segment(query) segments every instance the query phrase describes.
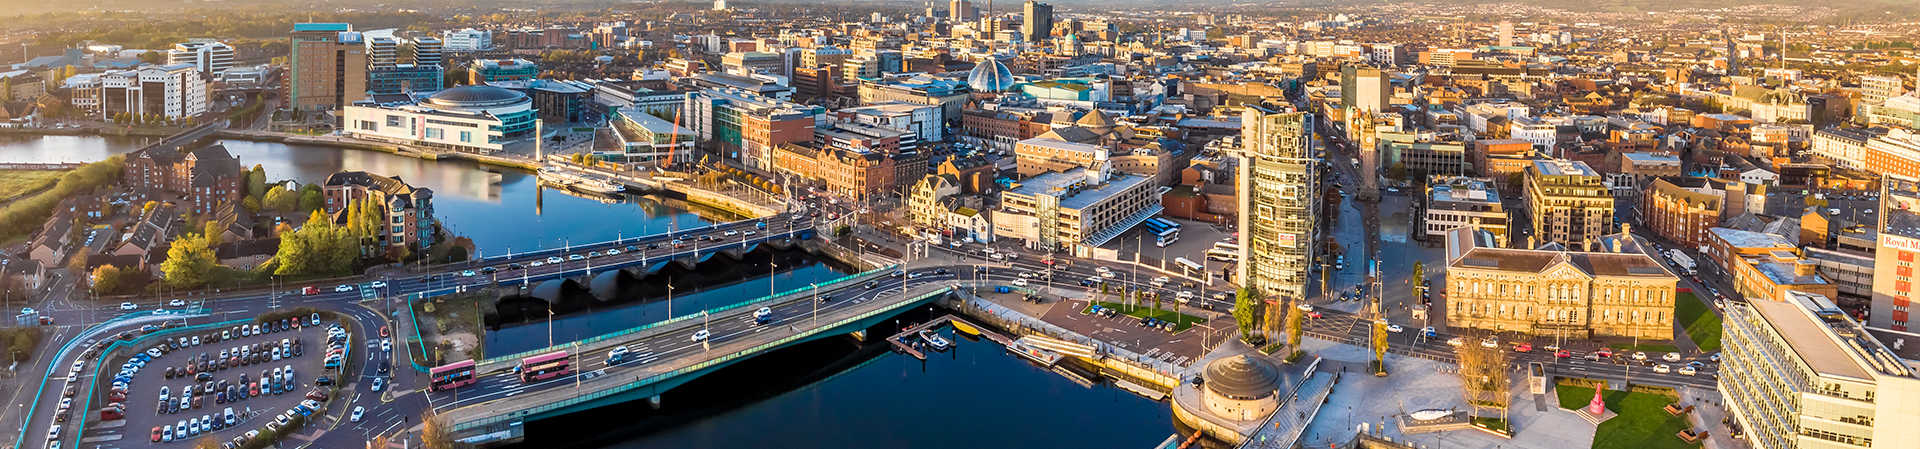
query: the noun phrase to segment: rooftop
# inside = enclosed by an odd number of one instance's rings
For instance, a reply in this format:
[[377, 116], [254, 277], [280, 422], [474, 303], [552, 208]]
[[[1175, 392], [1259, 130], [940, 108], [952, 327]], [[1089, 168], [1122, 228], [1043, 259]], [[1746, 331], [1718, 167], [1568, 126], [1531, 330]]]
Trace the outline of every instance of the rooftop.
[[1106, 183], [1090, 184], [1086, 172], [1077, 170], [1070, 172], [1047, 172], [1019, 182], [1005, 193], [1033, 197], [1043, 195], [1060, 197], [1059, 207], [1065, 209], [1082, 209], [1093, 205], [1126, 191], [1140, 184], [1150, 182], [1153, 178], [1142, 176], [1132, 176], [1122, 173], [1112, 173]]
[[1784, 237], [1771, 234], [1718, 227], [1708, 229], [1712, 234], [1736, 248], [1775, 248], [1792, 249], [1797, 246]]
[[1789, 290], [1787, 301], [1749, 301], [1744, 303], [1756, 312], [1788, 342], [1790, 348], [1812, 369], [1822, 375], [1872, 381], [1875, 372], [1887, 376], [1912, 377], [1912, 372], [1899, 362], [1892, 352], [1871, 337], [1862, 326], [1847, 316], [1827, 298], [1821, 295]]
[[1582, 161], [1562, 160], [1537, 160], [1532, 162], [1534, 169], [1542, 175], [1555, 176], [1599, 176], [1599, 173]]

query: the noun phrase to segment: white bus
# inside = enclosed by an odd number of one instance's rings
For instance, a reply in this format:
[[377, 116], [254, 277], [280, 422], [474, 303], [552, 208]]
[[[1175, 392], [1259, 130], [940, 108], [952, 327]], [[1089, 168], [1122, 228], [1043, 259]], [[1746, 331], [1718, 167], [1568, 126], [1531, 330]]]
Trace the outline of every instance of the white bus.
[[1216, 261], [1231, 262], [1238, 260], [1238, 250], [1224, 250], [1218, 247], [1209, 250], [1206, 254], [1207, 259]]
[[1204, 265], [1192, 261], [1183, 257], [1176, 257], [1175, 261], [1178, 266], [1190, 271], [1204, 273], [1206, 269]]

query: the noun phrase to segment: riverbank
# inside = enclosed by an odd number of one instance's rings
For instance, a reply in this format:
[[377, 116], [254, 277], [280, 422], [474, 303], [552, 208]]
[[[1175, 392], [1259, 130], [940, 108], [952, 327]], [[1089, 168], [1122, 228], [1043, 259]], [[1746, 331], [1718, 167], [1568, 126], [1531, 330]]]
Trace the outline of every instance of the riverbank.
[[[454, 152], [445, 152], [403, 145], [371, 142], [339, 137], [326, 137], [244, 130], [223, 129], [215, 132], [212, 137], [221, 139], [320, 146], [344, 149], [381, 152], [434, 161], [449, 160], [466, 161], [486, 165], [535, 172], [540, 167], [536, 161]], [[27, 136], [102, 136], [125, 137], [167, 137], [184, 130], [170, 127], [141, 127], [119, 128], [76, 127], [72, 128], [12, 128], [0, 129], [0, 135]]]

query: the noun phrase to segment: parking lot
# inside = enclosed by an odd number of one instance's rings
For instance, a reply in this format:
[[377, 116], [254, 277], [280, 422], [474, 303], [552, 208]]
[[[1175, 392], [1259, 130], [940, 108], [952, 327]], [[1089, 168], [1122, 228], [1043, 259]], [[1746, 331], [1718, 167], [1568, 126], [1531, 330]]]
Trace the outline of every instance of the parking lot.
[[[135, 348], [143, 352], [112, 355], [100, 371], [94, 404], [124, 403], [124, 419], [91, 426], [82, 436], [84, 441], [114, 441], [121, 447], [160, 443], [185, 445], [209, 435], [221, 442], [238, 442], [234, 439], [253, 432], [255, 439], [285, 424], [278, 415], [290, 410], [310, 412], [325, 399], [298, 408], [315, 390], [315, 382], [337, 381], [332, 372], [323, 369], [323, 360], [328, 359], [328, 322], [319, 321], [318, 314], [300, 318], [215, 329], [202, 329], [164, 334], [164, 338], [145, 338]], [[147, 361], [132, 376], [116, 376], [128, 362], [138, 366], [143, 358]], [[115, 384], [124, 381], [124, 395]], [[350, 344], [341, 338], [343, 350]]]

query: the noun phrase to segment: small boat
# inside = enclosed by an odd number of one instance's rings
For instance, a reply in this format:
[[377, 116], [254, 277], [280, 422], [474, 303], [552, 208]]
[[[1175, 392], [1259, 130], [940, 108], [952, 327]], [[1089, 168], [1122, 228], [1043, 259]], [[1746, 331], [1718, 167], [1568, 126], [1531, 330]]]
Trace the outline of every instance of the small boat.
[[1009, 344], [1008, 349], [1020, 355], [1044, 366], [1050, 367], [1056, 364], [1063, 356], [1052, 351], [1036, 347], [1028, 343], [1028, 339], [1024, 337]]
[[951, 343], [936, 333], [928, 330], [923, 330], [919, 332], [919, 337], [935, 350], [943, 352], [951, 347]]

